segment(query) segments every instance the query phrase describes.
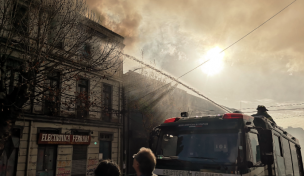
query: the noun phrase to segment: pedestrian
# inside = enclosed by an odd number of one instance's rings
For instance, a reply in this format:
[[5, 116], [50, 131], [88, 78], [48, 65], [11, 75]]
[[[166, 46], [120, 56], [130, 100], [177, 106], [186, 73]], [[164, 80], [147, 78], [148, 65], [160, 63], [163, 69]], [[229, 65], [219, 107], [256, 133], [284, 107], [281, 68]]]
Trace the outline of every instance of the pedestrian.
[[135, 169], [136, 173], [137, 176], [150, 176], [155, 175], [153, 172], [155, 168], [156, 164], [156, 160], [155, 156], [152, 151], [148, 148], [142, 147], [137, 154], [133, 155], [134, 160], [133, 161], [133, 168]]
[[95, 176], [120, 176], [120, 170], [118, 165], [114, 162], [110, 160], [102, 160], [97, 167], [94, 172], [95, 174]]
[[265, 111], [268, 111], [264, 105], [258, 105], [257, 109], [257, 113], [252, 115], [253, 116], [263, 116], [270, 120], [271, 121], [275, 123], [271, 116]]

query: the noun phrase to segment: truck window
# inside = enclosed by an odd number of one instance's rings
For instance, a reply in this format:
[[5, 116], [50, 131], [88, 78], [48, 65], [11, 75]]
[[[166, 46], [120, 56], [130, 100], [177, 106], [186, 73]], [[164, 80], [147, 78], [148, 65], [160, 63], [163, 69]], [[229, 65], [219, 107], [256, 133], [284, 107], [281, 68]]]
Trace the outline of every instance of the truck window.
[[299, 167], [298, 158], [296, 149], [295, 144], [291, 143], [290, 144], [292, 158], [292, 162], [294, 171], [294, 176], [300, 176]]
[[298, 161], [299, 171], [301, 176], [303, 176], [304, 175], [303, 166], [302, 157], [301, 152], [301, 148], [298, 146], [296, 146], [297, 155]]
[[274, 143], [275, 147], [275, 150], [277, 162], [277, 168], [278, 174], [279, 176], [283, 176], [287, 175], [285, 173], [285, 166], [284, 159], [282, 154], [283, 154], [281, 145], [281, 141], [279, 137], [275, 135], [274, 134], [274, 138], [273, 138], [275, 145]]
[[176, 156], [176, 151], [177, 147], [176, 149], [177, 143], [177, 136], [175, 136], [171, 134], [165, 134], [164, 136], [163, 134], [162, 143], [162, 155], [167, 156]]
[[192, 133], [185, 131], [165, 132], [164, 129], [160, 139], [159, 149], [155, 155], [172, 156], [177, 156], [179, 160], [200, 163], [221, 163], [230, 164], [235, 163], [238, 155], [238, 135], [237, 131], [234, 131], [207, 133], [202, 132]]
[[292, 176], [293, 174], [293, 170], [291, 156], [289, 144], [288, 140], [284, 138], [282, 138], [283, 150], [284, 154], [285, 166], [285, 171], [287, 176]]
[[252, 154], [251, 159], [251, 160], [253, 163], [254, 164], [255, 164], [260, 161], [261, 161], [260, 152], [260, 148], [258, 140], [257, 134], [253, 133], [248, 133], [250, 142], [250, 149]]

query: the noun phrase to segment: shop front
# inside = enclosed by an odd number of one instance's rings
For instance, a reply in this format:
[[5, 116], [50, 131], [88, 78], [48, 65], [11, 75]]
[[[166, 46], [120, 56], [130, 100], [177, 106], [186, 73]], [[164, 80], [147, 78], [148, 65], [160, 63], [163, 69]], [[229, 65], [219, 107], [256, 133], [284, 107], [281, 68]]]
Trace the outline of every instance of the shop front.
[[119, 134], [121, 130], [119, 126], [110, 125], [104, 126], [97, 124], [61, 124], [30, 121], [17, 121], [16, 124], [25, 124], [22, 137], [20, 139], [20, 143], [18, 146], [18, 151], [15, 157], [16, 168], [15, 171], [17, 176], [21, 176], [25, 175], [32, 176], [86, 176], [93, 175], [95, 169], [100, 161], [104, 159], [110, 159], [120, 164], [120, 153], [121, 151]]

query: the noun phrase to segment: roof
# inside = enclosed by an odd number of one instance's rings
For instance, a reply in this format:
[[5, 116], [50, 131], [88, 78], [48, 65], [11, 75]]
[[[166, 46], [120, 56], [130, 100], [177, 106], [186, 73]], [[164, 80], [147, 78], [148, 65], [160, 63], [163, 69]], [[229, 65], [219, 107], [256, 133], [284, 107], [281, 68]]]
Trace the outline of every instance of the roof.
[[91, 23], [96, 24], [94, 25], [99, 26], [97, 27], [107, 31], [108, 32], [122, 39], [124, 39], [124, 37], [107, 28], [100, 24], [88, 18], [86, 19]]
[[[268, 119], [262, 116], [249, 116], [253, 118], [253, 122], [254, 122], [253, 126], [265, 128], [264, 129], [274, 130], [279, 133], [284, 137], [295, 143], [299, 146], [299, 140], [297, 139], [282, 128], [283, 127], [278, 126], [274, 123]], [[184, 118], [176, 117], [181, 119], [177, 121], [169, 123], [162, 123], [161, 126], [177, 126], [181, 124], [192, 123], [209, 122], [219, 120], [217, 121], [222, 121], [223, 119], [223, 114], [218, 114], [220, 115], [207, 116], [197, 117], [199, 116], [192, 117], [188, 117]], [[264, 122], [264, 125], [263, 123], [261, 124], [260, 122]], [[259, 120], [260, 118], [260, 121], [256, 121]]]

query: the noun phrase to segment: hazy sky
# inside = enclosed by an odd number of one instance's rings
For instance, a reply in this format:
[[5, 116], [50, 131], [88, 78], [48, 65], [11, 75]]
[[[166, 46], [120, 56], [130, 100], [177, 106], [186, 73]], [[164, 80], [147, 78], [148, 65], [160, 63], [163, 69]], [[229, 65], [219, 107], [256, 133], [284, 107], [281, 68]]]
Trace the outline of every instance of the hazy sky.
[[[156, 67], [165, 71], [176, 77], [178, 77], [196, 66], [206, 59], [209, 51], [216, 47], [223, 49], [229, 46], [260, 25], [293, 1], [287, 0], [188, 0], [88, 0], [89, 7], [101, 16], [104, 26], [125, 37], [125, 53], [141, 59], [143, 50], [143, 60], [148, 63], [155, 63]], [[295, 104], [304, 103], [304, 9], [304, 1], [298, 0], [245, 38], [224, 51], [222, 59], [218, 61], [213, 69], [220, 71], [214, 75], [204, 73], [201, 68], [190, 73], [181, 79], [218, 103], [229, 107], [240, 108], [247, 112], [255, 111], [257, 105], [262, 104], [268, 106], [269, 112], [280, 126], [304, 127], [304, 104], [296, 106]], [[126, 71], [139, 66], [139, 65], [127, 59], [124, 66]], [[207, 63], [203, 69], [208, 69]]]

